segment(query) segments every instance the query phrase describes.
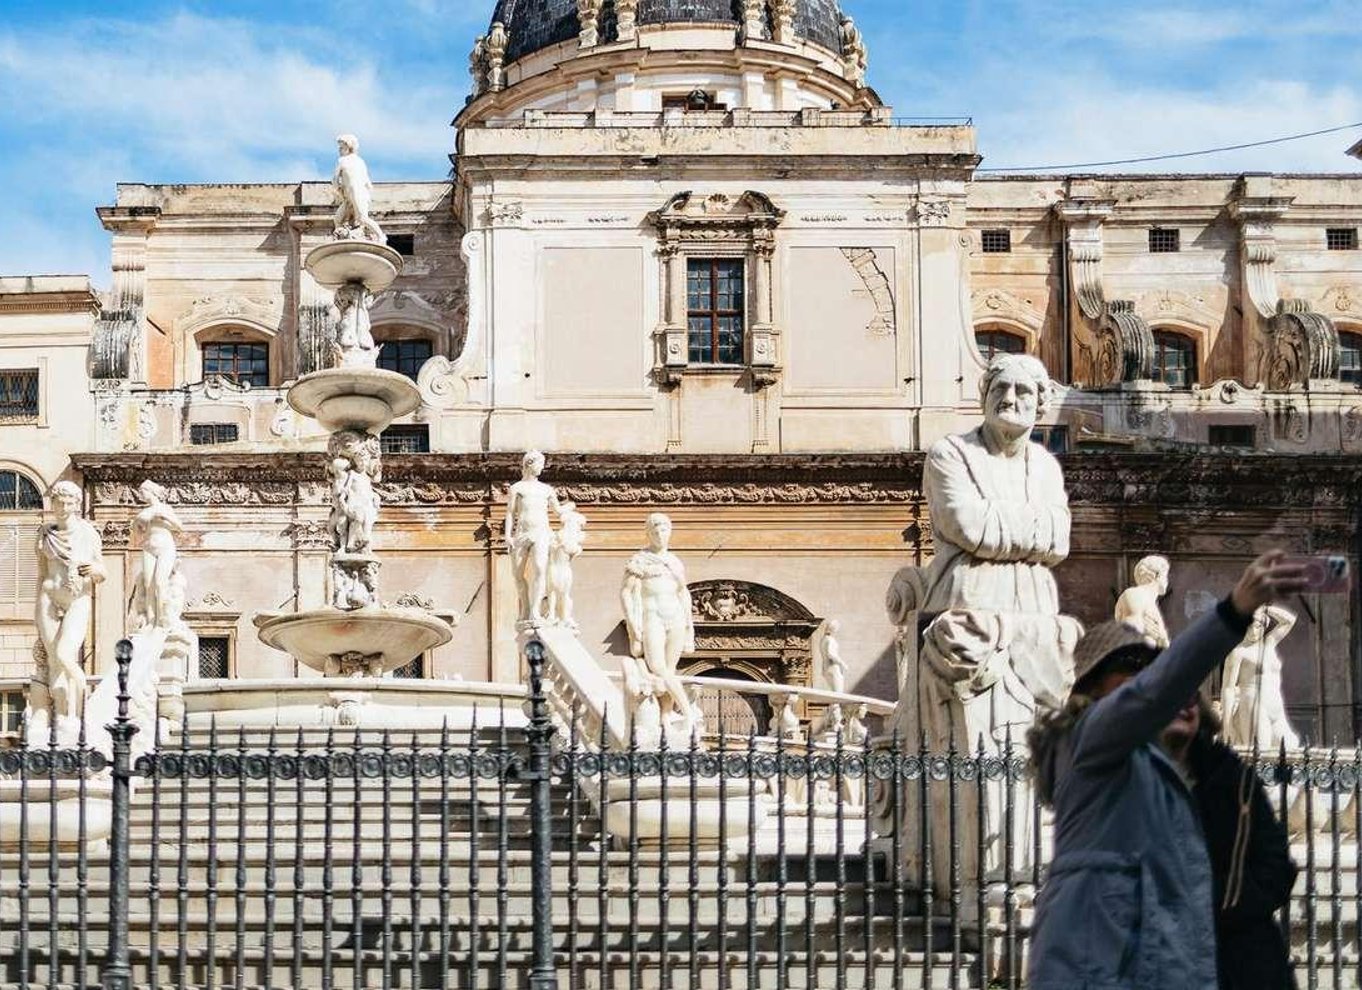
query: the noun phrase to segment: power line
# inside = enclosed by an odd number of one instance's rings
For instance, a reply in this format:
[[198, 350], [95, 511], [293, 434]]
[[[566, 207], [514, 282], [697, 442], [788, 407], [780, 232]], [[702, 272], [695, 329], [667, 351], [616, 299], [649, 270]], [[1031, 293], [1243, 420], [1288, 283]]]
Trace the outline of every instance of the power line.
[[1141, 157], [1109, 161], [1059, 165], [981, 168], [979, 172], [1060, 172], [1181, 159], [1279, 144], [1361, 128], [1362, 121], [1354, 123], [1300, 134], [1197, 151]]

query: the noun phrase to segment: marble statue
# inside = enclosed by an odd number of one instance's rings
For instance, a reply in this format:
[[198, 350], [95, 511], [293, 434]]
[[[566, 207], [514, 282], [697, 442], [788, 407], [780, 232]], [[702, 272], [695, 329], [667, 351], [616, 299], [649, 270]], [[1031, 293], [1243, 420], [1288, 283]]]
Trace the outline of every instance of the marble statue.
[[[868, 714], [868, 705], [860, 704], [855, 707], [847, 721], [843, 736], [844, 751], [864, 753], [869, 731], [866, 721]], [[863, 775], [843, 774], [842, 785], [843, 795], [846, 805], [850, 808], [864, 808], [866, 799], [865, 780]]]
[[1151, 555], [1140, 560], [1135, 566], [1133, 573], [1134, 585], [1121, 594], [1115, 608], [1115, 619], [1131, 625], [1140, 630], [1161, 649], [1168, 647], [1170, 639], [1166, 624], [1159, 606], [1159, 600], [1168, 593], [1170, 565], [1166, 557]]
[[621, 42], [632, 41], [637, 38], [637, 13], [639, 0], [615, 0], [614, 7], [616, 26], [615, 25], [616, 40]]
[[1288, 749], [1299, 748], [1300, 739], [1287, 718], [1283, 693], [1282, 664], [1279, 647], [1295, 626], [1298, 617], [1281, 606], [1266, 606], [1259, 609], [1244, 641], [1231, 652], [1224, 665], [1222, 682], [1221, 705], [1225, 741], [1231, 745], [1274, 752], [1284, 743]]
[[[979, 384], [985, 421], [978, 429], [938, 441], [927, 454], [923, 484], [934, 529], [935, 556], [928, 568], [905, 568], [897, 574], [887, 596], [892, 619], [900, 630], [904, 674], [894, 724], [899, 740], [926, 741], [931, 752], [973, 751], [981, 740], [995, 753], [1010, 741], [1019, 751], [1039, 706], [1062, 706], [1073, 681], [1072, 651], [1083, 629], [1076, 620], [1060, 614], [1058, 592], [1052, 569], [1068, 555], [1071, 521], [1060, 463], [1030, 436], [1049, 398], [1051, 383], [1043, 364], [1032, 356], [1008, 354], [994, 358]], [[1001, 863], [1002, 791], [987, 793], [983, 817], [990, 875]], [[1029, 815], [1018, 815], [1017, 850], [1030, 850]], [[948, 823], [936, 808], [934, 829], [940, 829], [943, 843]], [[960, 820], [975, 820], [972, 810]]]
[[373, 486], [381, 480], [381, 451], [378, 437], [361, 431], [343, 430], [332, 434], [328, 446], [329, 470], [332, 492], [332, 508], [329, 521], [334, 552], [345, 554], [363, 554], [369, 550], [380, 506], [380, 497]]
[[166, 490], [158, 484], [148, 479], [139, 486], [136, 493], [145, 506], [133, 520], [133, 532], [142, 537], [141, 572], [134, 593], [134, 629], [147, 627], [169, 630], [179, 619], [179, 614], [172, 615], [172, 579], [177, 574], [178, 552], [175, 535], [184, 529], [175, 511], [165, 502]]
[[[768, 730], [769, 735], [779, 740], [783, 740], [786, 751], [803, 754], [807, 749], [805, 743], [800, 720], [795, 710], [794, 698], [786, 694], [777, 694], [770, 697], [773, 708]], [[784, 775], [784, 805], [787, 813], [807, 814], [808, 797], [807, 778], [803, 776]], [[815, 794], [815, 805], [831, 803], [825, 798]]]
[[661, 725], [671, 738], [688, 740], [704, 720], [678, 676], [680, 656], [695, 649], [695, 633], [691, 598], [683, 564], [669, 549], [672, 527], [670, 517], [656, 512], [648, 517], [646, 528], [648, 545], [629, 559], [620, 594], [630, 646], [631, 662], [625, 662], [626, 692], [636, 698], [659, 695]]
[[379, 604], [378, 581], [379, 561], [369, 558], [347, 558], [342, 555], [333, 559], [331, 567], [332, 575], [332, 604], [334, 608], [346, 611], [358, 610]]
[[574, 577], [572, 567], [574, 559], [582, 552], [585, 539], [586, 519], [571, 501], [565, 501], [560, 504], [559, 515], [561, 521], [559, 530], [554, 534], [549, 556], [547, 579], [547, 613], [549, 620], [555, 624], [576, 630], [572, 590]]
[[848, 80], [858, 85], [864, 84], [868, 66], [868, 51], [862, 33], [850, 16], [843, 14], [840, 19], [840, 34], [844, 71]]
[[379, 348], [372, 335], [370, 310], [373, 304], [373, 295], [361, 282], [349, 282], [335, 289], [334, 298], [337, 316], [337, 325], [332, 357], [334, 364], [341, 367], [372, 367], [376, 365]]
[[522, 629], [546, 623], [545, 599], [548, 593], [548, 577], [550, 556], [555, 540], [550, 521], [550, 512], [562, 519], [563, 510], [554, 487], [539, 480], [546, 463], [544, 455], [538, 451], [529, 451], [522, 457], [522, 479], [510, 486], [503, 530], [504, 538], [510, 554], [512, 571], [518, 594], [518, 620]]
[[[845, 694], [847, 666], [842, 658], [838, 636], [840, 629], [840, 620], [832, 619], [826, 623], [820, 643], [820, 650], [825, 680], [829, 691], [839, 694]], [[843, 724], [842, 704], [832, 704], [828, 706], [825, 725], [827, 731], [835, 734]]]
[[335, 236], [339, 239], [363, 239], [386, 245], [386, 238], [378, 223], [370, 216], [373, 185], [365, 160], [358, 155], [359, 141], [354, 134], [342, 134], [337, 139], [339, 157], [333, 175], [333, 184], [338, 205], [334, 220]]
[[602, 12], [603, 0], [577, 0], [577, 11], [580, 30], [579, 39], [579, 46], [584, 49], [595, 47], [599, 42], [599, 19]]
[[88, 682], [82, 663], [82, 651], [91, 623], [94, 587], [106, 579], [101, 537], [95, 527], [81, 516], [82, 492], [73, 482], [63, 481], [54, 485], [49, 494], [55, 520], [41, 527], [37, 541], [38, 587], [35, 615], [38, 637], [34, 652], [38, 669], [29, 693], [28, 731], [31, 740], [39, 744], [54, 725], [60, 737], [73, 739], [78, 734]]
[[486, 90], [486, 36], [478, 36], [470, 53], [469, 60], [469, 73], [472, 79], [472, 92], [474, 97], [481, 95]]

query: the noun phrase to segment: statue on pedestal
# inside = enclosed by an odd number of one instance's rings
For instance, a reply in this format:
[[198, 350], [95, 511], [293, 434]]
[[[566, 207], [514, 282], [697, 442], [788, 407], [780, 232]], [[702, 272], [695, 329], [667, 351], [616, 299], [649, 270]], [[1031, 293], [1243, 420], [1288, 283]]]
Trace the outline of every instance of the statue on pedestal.
[[1137, 628], [1160, 649], [1168, 648], [1170, 639], [1166, 624], [1159, 606], [1159, 600], [1168, 593], [1170, 566], [1168, 560], [1162, 556], [1152, 555], [1139, 560], [1133, 571], [1134, 585], [1126, 590], [1119, 598], [1115, 609], [1115, 619]]
[[1295, 626], [1297, 617], [1287, 609], [1272, 604], [1259, 609], [1244, 641], [1229, 654], [1223, 670], [1221, 705], [1225, 741], [1230, 745], [1251, 748], [1255, 746], [1262, 752], [1273, 753], [1284, 743], [1289, 750], [1299, 748], [1300, 739], [1287, 718], [1283, 693], [1282, 664], [1279, 647]]
[[[829, 691], [839, 694], [845, 694], [847, 667], [841, 655], [839, 638], [840, 620], [832, 619], [826, 623], [820, 643], [820, 652], [822, 657], [824, 676]], [[843, 711], [840, 702], [828, 705], [824, 726], [826, 731], [835, 735], [843, 723]]]
[[133, 532], [142, 538], [141, 573], [134, 591], [134, 628], [156, 628], [169, 630], [179, 618], [178, 613], [172, 616], [171, 599], [173, 578], [177, 571], [178, 552], [175, 535], [184, 529], [175, 511], [165, 502], [166, 490], [148, 478], [138, 487], [137, 494], [145, 506], [133, 520]]
[[553, 487], [539, 480], [545, 465], [545, 457], [540, 451], [529, 451], [522, 457], [522, 479], [510, 486], [503, 530], [504, 538], [510, 554], [512, 571], [518, 594], [518, 628], [527, 628], [547, 623], [545, 600], [548, 593], [549, 560], [555, 539], [550, 520], [550, 511], [562, 520], [563, 508]]
[[332, 509], [329, 522], [334, 552], [342, 554], [363, 554], [369, 550], [380, 506], [380, 497], [373, 486], [381, 480], [381, 451], [379, 437], [358, 430], [342, 430], [333, 434], [328, 444], [329, 469], [332, 492]]
[[550, 622], [573, 630], [577, 629], [572, 596], [573, 578], [572, 564], [576, 557], [582, 553], [585, 536], [586, 519], [571, 501], [563, 501], [559, 508], [560, 528], [554, 536], [549, 556], [547, 583], [547, 614]]
[[366, 163], [358, 154], [359, 139], [353, 134], [342, 134], [337, 139], [339, 157], [333, 175], [333, 184], [338, 205], [334, 225], [337, 239], [363, 239], [386, 245], [386, 237], [378, 224], [370, 216], [373, 186]]
[[649, 697], [657, 697], [661, 730], [685, 746], [704, 721], [677, 674], [680, 656], [695, 649], [695, 633], [691, 599], [682, 562], [668, 550], [672, 531], [671, 519], [663, 513], [649, 515], [646, 527], [648, 546], [632, 556], [627, 565], [621, 595], [632, 659], [624, 663], [626, 694], [642, 702]]
[[[1051, 569], [1064, 560], [1069, 551], [1070, 513], [1060, 464], [1030, 436], [1049, 398], [1051, 382], [1044, 366], [1035, 357], [1008, 354], [995, 357], [979, 384], [985, 423], [970, 432], [938, 441], [927, 454], [923, 484], [934, 526], [935, 557], [926, 569], [908, 568], [898, 574], [888, 596], [893, 620], [901, 631], [904, 679], [894, 720], [901, 746], [913, 751], [924, 738], [933, 753], [976, 751], [980, 738], [995, 755], [1011, 740], [1016, 755], [1023, 755], [1024, 738], [1038, 705], [1059, 707], [1073, 684], [1072, 652], [1083, 630], [1077, 620], [1060, 614], [1057, 587]], [[980, 821], [985, 829], [986, 876], [994, 877], [1002, 864], [1004, 807], [1002, 788], [989, 789], [984, 809], [962, 809], [960, 821]], [[1014, 869], [1029, 871], [1031, 815], [1016, 814]], [[931, 815], [943, 849], [949, 822], [939, 807]], [[897, 827], [913, 829], [914, 810]], [[969, 860], [977, 843], [972, 839], [963, 843]], [[1030, 799], [1023, 794], [1016, 807], [1030, 809]], [[918, 844], [914, 839], [904, 844], [910, 858]], [[973, 863], [964, 863], [964, 876], [972, 876]], [[893, 827], [881, 813], [879, 829]]]
[[859, 86], [864, 84], [868, 66], [868, 50], [861, 32], [851, 16], [843, 14], [840, 19], [839, 31], [844, 74], [848, 80]]
[[337, 318], [336, 338], [333, 347], [332, 361], [335, 365], [341, 367], [375, 367], [379, 348], [372, 335], [370, 310], [373, 304], [373, 295], [362, 282], [350, 282], [336, 288], [334, 295]]
[[35, 646], [36, 672], [30, 691], [26, 719], [30, 744], [41, 744], [53, 725], [64, 744], [73, 744], [78, 734], [88, 682], [82, 663], [82, 650], [91, 622], [94, 588], [108, 576], [102, 560], [102, 541], [96, 528], [81, 516], [82, 492], [73, 482], [61, 481], [49, 491], [55, 521], [44, 525], [39, 532], [37, 551], [39, 585], [35, 612], [38, 640]]

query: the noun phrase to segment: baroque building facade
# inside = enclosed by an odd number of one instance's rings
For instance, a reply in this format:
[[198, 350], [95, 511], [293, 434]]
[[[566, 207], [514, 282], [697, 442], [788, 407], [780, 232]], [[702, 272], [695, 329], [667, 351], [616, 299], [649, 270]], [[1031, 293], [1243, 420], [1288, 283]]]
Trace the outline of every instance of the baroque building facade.
[[[670, 512], [696, 597], [698, 640], [690, 671], [821, 687], [816, 648], [826, 619], [839, 618], [850, 691], [892, 699], [895, 633], [881, 602], [896, 569], [931, 556], [931, 522], [921, 497], [921, 450], [977, 420], [977, 383], [992, 353], [1021, 350], [1041, 357], [1062, 387], [1038, 438], [1063, 454], [1075, 513], [1074, 552], [1059, 574], [1067, 610], [1088, 622], [1106, 618], [1136, 559], [1158, 551], [1174, 562], [1168, 621], [1174, 633], [1207, 607], [1248, 556], [1269, 545], [1357, 556], [1362, 442], [1362, 175], [985, 176], [971, 123], [898, 119], [868, 84], [865, 40], [832, 0], [499, 3], [470, 60], [471, 93], [458, 118], [450, 179], [376, 185], [373, 208], [406, 266], [372, 311], [381, 364], [416, 380], [423, 405], [385, 433], [382, 525], [387, 597], [459, 620], [453, 641], [404, 672], [413, 676], [518, 682], [513, 584], [501, 535], [506, 493], [524, 449], [548, 452], [546, 476], [589, 517], [587, 552], [576, 563], [583, 641], [623, 654], [618, 578], [651, 510]], [[112, 236], [113, 286], [100, 299], [83, 279], [0, 279], [0, 538], [0, 675], [27, 676], [32, 642], [31, 532], [41, 517], [41, 493], [64, 476], [82, 483], [111, 572], [98, 594], [90, 663], [123, 633], [137, 559], [130, 524], [141, 479], [161, 481], [187, 528], [181, 543], [202, 679], [294, 677], [293, 661], [257, 642], [251, 615], [327, 602], [323, 436], [284, 401], [288, 383], [326, 364], [335, 315], [301, 260], [332, 233], [330, 184], [122, 186], [98, 217]], [[1317, 598], [1287, 644], [1287, 695], [1299, 724], [1316, 740], [1354, 732], [1359, 620], [1356, 598]]]

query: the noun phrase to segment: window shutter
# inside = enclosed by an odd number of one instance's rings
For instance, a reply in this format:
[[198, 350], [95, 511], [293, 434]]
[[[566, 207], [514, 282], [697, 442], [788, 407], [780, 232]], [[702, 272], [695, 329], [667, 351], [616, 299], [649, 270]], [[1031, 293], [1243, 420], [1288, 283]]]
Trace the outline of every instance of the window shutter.
[[41, 523], [36, 520], [0, 520], [0, 605], [14, 606], [33, 603], [36, 598], [38, 569], [36, 549], [36, 542]]

